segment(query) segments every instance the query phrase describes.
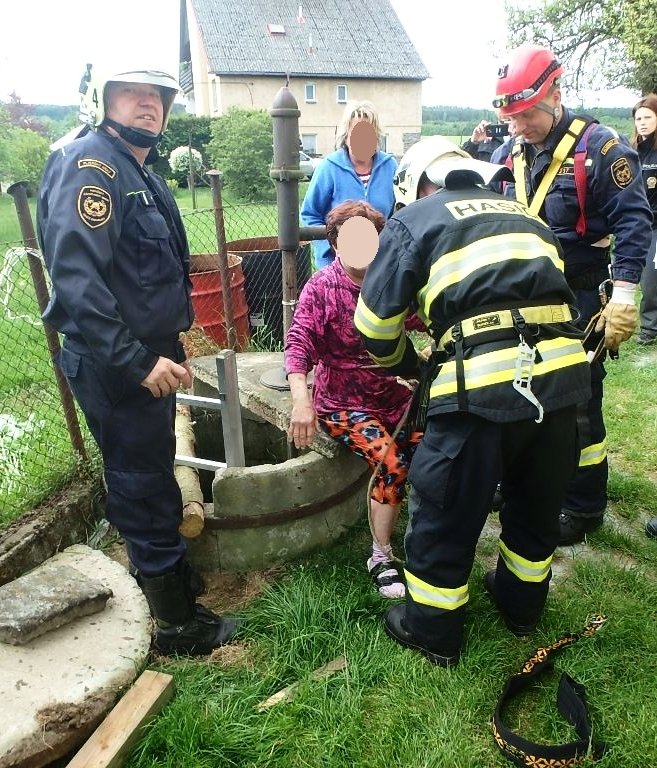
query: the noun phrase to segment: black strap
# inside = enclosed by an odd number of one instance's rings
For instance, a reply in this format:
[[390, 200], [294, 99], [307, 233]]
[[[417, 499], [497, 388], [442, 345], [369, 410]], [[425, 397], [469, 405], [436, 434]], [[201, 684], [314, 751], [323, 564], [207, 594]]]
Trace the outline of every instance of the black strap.
[[599, 759], [605, 753], [606, 745], [601, 742], [593, 742], [585, 687], [564, 673], [560, 680], [557, 696], [557, 705], [560, 713], [576, 729], [579, 740], [557, 745], [547, 745], [535, 743], [523, 738], [504, 724], [501, 713], [508, 700], [529, 686], [543, 672], [553, 667], [552, 656], [582, 638], [594, 635], [608, 619], [603, 616], [593, 617], [582, 631], [564, 636], [549, 646], [540, 648], [524, 663], [520, 672], [510, 677], [498, 701], [493, 718], [492, 727], [495, 740], [500, 749], [514, 764], [523, 768], [566, 768], [579, 765], [587, 759]]
[[406, 425], [409, 433], [425, 431], [428, 410], [430, 399], [430, 392], [431, 386], [446, 359], [446, 353], [434, 350], [426, 362], [422, 365], [419, 380], [413, 394], [412, 401], [406, 420]]
[[460, 411], [467, 411], [467, 398], [465, 386], [464, 361], [464, 353], [463, 355], [464, 344], [462, 326], [461, 322], [457, 322], [452, 329], [452, 335], [455, 353], [455, 370], [457, 386], [457, 402]]

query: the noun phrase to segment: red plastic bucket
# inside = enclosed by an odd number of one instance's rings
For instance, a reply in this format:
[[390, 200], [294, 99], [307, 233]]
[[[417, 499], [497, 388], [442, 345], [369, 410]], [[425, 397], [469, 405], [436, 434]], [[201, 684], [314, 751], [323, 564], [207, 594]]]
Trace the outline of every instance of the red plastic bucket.
[[[224, 313], [223, 294], [216, 254], [192, 255], [190, 277], [192, 284], [191, 298], [195, 314], [195, 323], [203, 329], [206, 335], [222, 346], [227, 347], [228, 339]], [[242, 269], [242, 259], [238, 256], [229, 253], [228, 260], [233, 313], [238, 352], [248, 345], [250, 337], [248, 310], [244, 285], [245, 279]]]

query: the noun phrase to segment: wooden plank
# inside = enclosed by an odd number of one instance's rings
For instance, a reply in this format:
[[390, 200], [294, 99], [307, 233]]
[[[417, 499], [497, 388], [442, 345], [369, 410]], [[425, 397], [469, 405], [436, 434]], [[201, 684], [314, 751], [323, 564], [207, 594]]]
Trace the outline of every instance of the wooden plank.
[[115, 706], [69, 763], [67, 768], [117, 768], [122, 765], [128, 752], [140, 736], [141, 728], [154, 718], [171, 698], [174, 692], [174, 681], [172, 676], [146, 669]]
[[[298, 681], [280, 690], [257, 705], [257, 709], [261, 711], [277, 704], [283, 701], [290, 701], [294, 696], [301, 681]], [[318, 680], [329, 677], [333, 674], [346, 668], [348, 663], [344, 656], [340, 656], [312, 672], [310, 677], [314, 680]]]

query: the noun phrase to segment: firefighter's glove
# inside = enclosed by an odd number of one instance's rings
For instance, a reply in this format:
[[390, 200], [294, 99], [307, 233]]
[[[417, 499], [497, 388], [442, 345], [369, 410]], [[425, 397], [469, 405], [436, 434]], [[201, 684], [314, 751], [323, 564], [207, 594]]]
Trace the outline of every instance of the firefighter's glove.
[[614, 286], [611, 298], [602, 311], [595, 327], [596, 332], [604, 332], [604, 345], [606, 349], [617, 350], [620, 344], [631, 337], [637, 325], [638, 313], [634, 300], [636, 286], [632, 285]]

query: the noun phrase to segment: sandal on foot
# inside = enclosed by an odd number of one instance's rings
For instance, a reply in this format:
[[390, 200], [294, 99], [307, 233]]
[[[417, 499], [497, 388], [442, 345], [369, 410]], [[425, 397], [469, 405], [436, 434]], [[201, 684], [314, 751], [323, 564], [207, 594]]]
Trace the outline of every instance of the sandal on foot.
[[381, 561], [373, 565], [371, 557], [367, 562], [367, 568], [381, 596], [391, 599], [400, 598], [404, 598], [406, 593], [405, 585], [401, 570], [398, 564], [393, 561]]

